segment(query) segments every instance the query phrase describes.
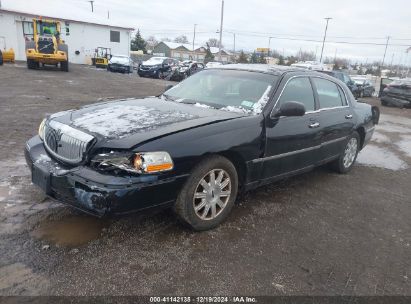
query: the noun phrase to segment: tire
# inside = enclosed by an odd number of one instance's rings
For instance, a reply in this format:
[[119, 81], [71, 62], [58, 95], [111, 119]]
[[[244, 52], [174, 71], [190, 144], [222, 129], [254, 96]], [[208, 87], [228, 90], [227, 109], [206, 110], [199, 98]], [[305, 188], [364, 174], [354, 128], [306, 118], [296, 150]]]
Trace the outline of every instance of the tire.
[[[238, 177], [237, 172], [233, 164], [227, 158], [220, 156], [212, 156], [206, 158], [197, 165], [184, 185], [181, 190], [174, 206], [174, 211], [181, 220], [195, 231], [205, 231], [216, 227], [226, 219], [234, 205], [237, 196], [238, 188]], [[212, 182], [211, 174], [213, 173], [215, 182], [213, 189], [207, 190], [202, 184], [210, 186]], [[222, 184], [228, 183], [222, 187], [218, 183], [219, 178]], [[196, 193], [201, 197], [194, 198]], [[195, 211], [195, 206], [200, 208]]]
[[60, 67], [61, 71], [63, 71], [68, 72], [69, 70], [68, 65], [68, 61], [63, 61], [60, 63]]
[[36, 69], [36, 68], [38, 64], [39, 63], [37, 63], [34, 61], [30, 59], [27, 60], [27, 65], [28, 69]]
[[3, 56], [1, 50], [0, 51], [0, 65], [3, 65]]
[[341, 174], [348, 173], [352, 168], [356, 160], [359, 151], [360, 145], [360, 137], [358, 132], [354, 131], [348, 138], [345, 144], [342, 152], [338, 159], [335, 160], [332, 164], [334, 170]]
[[387, 102], [383, 100], [381, 100], [381, 105], [384, 106], [388, 106]]

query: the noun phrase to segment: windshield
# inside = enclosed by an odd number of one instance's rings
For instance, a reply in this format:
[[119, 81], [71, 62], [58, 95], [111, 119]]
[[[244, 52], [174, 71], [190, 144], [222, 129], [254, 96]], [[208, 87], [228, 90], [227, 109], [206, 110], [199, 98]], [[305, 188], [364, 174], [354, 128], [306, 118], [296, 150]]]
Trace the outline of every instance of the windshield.
[[112, 56], [110, 60], [111, 63], [113, 63], [128, 64], [129, 62], [129, 57], [123, 56]]
[[57, 32], [57, 25], [54, 23], [42, 22], [38, 22], [37, 25], [37, 32], [41, 35], [55, 35]]
[[153, 57], [148, 60], [144, 62], [146, 63], [144, 64], [162, 64], [165, 58], [157, 57]]
[[273, 75], [255, 72], [232, 70], [225, 70], [213, 69], [211, 70], [205, 70], [194, 75], [169, 90], [165, 93], [165, 97], [179, 102], [192, 103], [198, 105], [204, 105], [220, 109], [238, 112], [251, 113], [259, 114], [261, 112], [268, 100], [268, 94], [279, 78]]

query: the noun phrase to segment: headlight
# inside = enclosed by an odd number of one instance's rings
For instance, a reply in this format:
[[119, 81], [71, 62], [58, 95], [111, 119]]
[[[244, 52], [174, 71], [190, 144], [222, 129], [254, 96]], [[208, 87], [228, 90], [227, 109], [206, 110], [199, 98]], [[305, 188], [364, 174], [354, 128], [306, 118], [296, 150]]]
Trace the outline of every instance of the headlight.
[[43, 119], [39, 126], [38, 133], [39, 137], [43, 140], [44, 138], [44, 134], [46, 119]]
[[171, 156], [166, 152], [146, 152], [142, 153], [136, 153], [133, 159], [133, 167], [137, 170], [141, 172], [148, 173], [154, 173], [172, 170], [174, 165]]
[[111, 152], [104, 154], [99, 154], [91, 160], [91, 165], [97, 169], [107, 171], [118, 170], [141, 174], [148, 173], [155, 173], [173, 170], [173, 162], [170, 155], [166, 152], [149, 152], [137, 153], [130, 156], [130, 155], [123, 152]]

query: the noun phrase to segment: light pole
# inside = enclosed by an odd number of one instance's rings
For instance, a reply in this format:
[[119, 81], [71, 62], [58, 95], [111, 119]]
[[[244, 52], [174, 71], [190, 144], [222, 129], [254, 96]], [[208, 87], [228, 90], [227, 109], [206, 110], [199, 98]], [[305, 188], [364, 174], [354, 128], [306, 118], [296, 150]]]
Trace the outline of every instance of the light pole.
[[322, 63], [323, 54], [325, 42], [327, 33], [329, 20], [333, 19], [329, 17], [323, 19], [327, 20], [326, 21], [326, 25], [323, 41], [321, 53], [320, 59], [320, 63]]
[[221, 13], [221, 14], [220, 31], [219, 29], [220, 33], [219, 46], [219, 60], [221, 63], [222, 59], [221, 55], [222, 47], [222, 38], [223, 24], [224, 8], [224, 0], [222, 0]]
[[270, 57], [270, 47], [271, 39], [275, 37], [269, 37], [268, 48], [268, 57]]
[[194, 28], [193, 41], [192, 45], [193, 49], [193, 53], [195, 56], [195, 43], [196, 29], [197, 24], [194, 24]]
[[387, 50], [390, 38], [392, 37], [388, 36], [387, 35], [387, 39], [384, 53], [382, 62], [381, 66], [381, 70], [383, 68], [385, 61]]
[[[224, 31], [227, 33], [233, 34], [233, 51], [235, 55], [236, 47], [236, 33], [229, 31]], [[218, 34], [221, 32], [218, 30], [215, 32]]]

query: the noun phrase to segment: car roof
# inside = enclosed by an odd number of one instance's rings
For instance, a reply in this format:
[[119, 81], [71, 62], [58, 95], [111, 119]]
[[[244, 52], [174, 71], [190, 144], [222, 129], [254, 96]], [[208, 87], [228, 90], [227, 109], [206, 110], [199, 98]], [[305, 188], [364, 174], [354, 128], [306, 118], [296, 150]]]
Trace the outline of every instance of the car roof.
[[276, 75], [281, 75], [288, 72], [300, 72], [304, 73], [309, 72], [313, 72], [308, 70], [296, 67], [286, 66], [275, 65], [263, 64], [228, 64], [226, 65], [221, 65], [209, 68], [210, 69], [214, 69], [235, 70], [250, 71], [255, 72], [259, 72]]

